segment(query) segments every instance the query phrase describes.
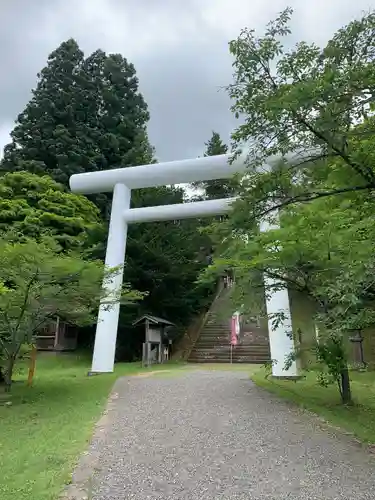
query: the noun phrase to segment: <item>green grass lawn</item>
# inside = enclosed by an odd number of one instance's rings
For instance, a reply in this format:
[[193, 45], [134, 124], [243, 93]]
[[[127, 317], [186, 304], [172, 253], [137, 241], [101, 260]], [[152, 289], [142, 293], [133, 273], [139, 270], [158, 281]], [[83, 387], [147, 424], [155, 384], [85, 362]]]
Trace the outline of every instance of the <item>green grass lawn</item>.
[[[0, 500], [56, 500], [70, 476], [79, 455], [85, 448], [91, 436], [94, 425], [99, 418], [114, 382], [120, 375], [133, 375], [143, 371], [139, 363], [118, 364], [114, 374], [86, 377], [90, 366], [90, 359], [84, 356], [61, 355], [57, 356], [49, 355], [38, 357], [33, 387], [26, 388], [27, 368], [24, 364], [18, 367], [15, 379], [20, 381], [14, 384], [10, 396], [0, 393]], [[174, 370], [182, 365], [170, 363], [167, 370]], [[153, 366], [151, 371], [166, 369], [166, 365]], [[4, 406], [4, 401], [12, 401], [12, 406]]]
[[351, 372], [351, 379], [353, 398], [356, 404], [352, 407], [341, 406], [337, 385], [333, 385], [326, 388], [318, 385], [316, 381], [316, 374], [312, 372], [306, 373], [306, 378], [296, 382], [271, 379], [265, 379], [265, 372], [262, 368], [250, 377], [259, 386], [275, 394], [317, 414], [330, 423], [352, 433], [360, 440], [367, 443], [375, 444], [375, 372]]

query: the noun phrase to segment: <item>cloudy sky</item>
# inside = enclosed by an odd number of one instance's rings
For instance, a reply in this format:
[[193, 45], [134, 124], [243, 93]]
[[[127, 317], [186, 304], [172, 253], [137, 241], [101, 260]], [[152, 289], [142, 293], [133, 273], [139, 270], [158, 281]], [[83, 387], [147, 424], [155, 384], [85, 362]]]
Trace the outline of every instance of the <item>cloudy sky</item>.
[[151, 116], [149, 131], [159, 159], [165, 160], [200, 156], [213, 128], [227, 140], [236, 124], [229, 110], [229, 102], [223, 87], [231, 82], [231, 61], [228, 51], [228, 41], [236, 37], [244, 26], [262, 30], [266, 22], [287, 5], [294, 7], [293, 31], [295, 39], [313, 40], [322, 44], [338, 28], [366, 10], [375, 7], [375, 0], [127, 0], [26, 0], [0, 0], [0, 61], [1, 65], [0, 88], [0, 147], [7, 143], [16, 116], [24, 107], [36, 82], [36, 74], [45, 64], [48, 54], [64, 40], [71, 37], [76, 38], [86, 54], [98, 48], [111, 52], [119, 52], [135, 64], [140, 81], [140, 87], [149, 105]]

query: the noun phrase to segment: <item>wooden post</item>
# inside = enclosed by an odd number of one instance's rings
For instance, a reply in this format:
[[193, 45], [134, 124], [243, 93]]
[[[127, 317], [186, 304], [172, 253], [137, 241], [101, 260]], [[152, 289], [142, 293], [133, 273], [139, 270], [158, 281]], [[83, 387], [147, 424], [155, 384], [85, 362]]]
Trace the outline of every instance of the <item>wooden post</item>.
[[32, 384], [35, 371], [36, 359], [37, 353], [37, 349], [35, 344], [33, 344], [32, 347], [30, 359], [30, 363], [29, 368], [27, 385], [30, 387]]
[[150, 365], [150, 344], [149, 325], [149, 321], [150, 320], [146, 319], [145, 326], [145, 339], [146, 347], [145, 351], [146, 355], [146, 366], [149, 367]]
[[54, 350], [58, 346], [59, 340], [59, 335], [60, 323], [60, 319], [57, 315], [55, 329]]
[[148, 343], [150, 339], [149, 338], [149, 321], [150, 320], [146, 319], [145, 326], [145, 342]]
[[164, 331], [165, 327], [162, 325], [161, 324], [160, 331], [160, 335], [159, 354], [159, 364], [164, 363], [164, 343], [163, 345]]
[[147, 366], [148, 368], [151, 364], [151, 344], [152, 343], [148, 342], [146, 344], [146, 352]]
[[146, 345], [145, 341], [142, 345], [142, 367], [144, 367], [146, 363]]

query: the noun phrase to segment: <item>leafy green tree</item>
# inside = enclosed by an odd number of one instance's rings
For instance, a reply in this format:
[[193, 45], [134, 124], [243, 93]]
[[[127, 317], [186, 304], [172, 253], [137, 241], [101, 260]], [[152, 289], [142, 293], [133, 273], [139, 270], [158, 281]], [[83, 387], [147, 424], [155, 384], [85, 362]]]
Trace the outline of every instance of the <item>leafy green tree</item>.
[[[204, 193], [193, 196], [191, 201], [197, 201], [215, 199], [227, 198], [235, 195], [237, 188], [237, 183], [235, 179], [219, 179], [208, 181], [196, 182], [191, 185]], [[200, 253], [206, 264], [211, 262], [213, 251], [213, 243], [208, 234], [207, 229], [213, 220], [220, 221], [225, 220], [226, 216], [218, 216], [214, 218], [206, 218], [196, 221], [197, 229], [201, 236], [201, 244]], [[222, 140], [219, 133], [213, 131], [210, 140], [205, 143], [206, 149], [204, 153], [204, 157], [222, 155], [228, 153], [228, 146]], [[205, 285], [215, 287], [217, 277], [211, 276], [210, 280]]]
[[[204, 189], [204, 199], [218, 199], [232, 196], [235, 192], [235, 183], [233, 180], [223, 179], [218, 179], [216, 180], [197, 182], [193, 183], [193, 188]], [[206, 148], [204, 156], [213, 156], [227, 154], [228, 150], [228, 146], [223, 142], [218, 132], [213, 131], [210, 140], [205, 143]]]
[[[301, 41], [292, 49], [285, 48], [284, 40], [290, 33], [289, 23], [293, 11], [287, 7], [276, 19], [268, 24], [264, 36], [257, 37], [254, 30], [246, 29], [229, 46], [234, 59], [235, 79], [227, 89], [234, 102], [232, 109], [242, 122], [232, 135], [233, 147], [237, 155], [245, 143], [248, 148], [248, 170], [240, 183], [239, 198], [230, 217], [221, 224], [211, 227], [222, 261], [216, 260], [216, 266], [231, 265], [236, 269], [235, 298], [250, 309], [264, 310], [264, 295], [273, 292], [262, 278], [268, 275], [278, 280], [271, 287], [286, 286], [308, 296], [316, 305], [316, 319], [325, 334], [313, 348], [322, 369], [321, 384], [329, 379], [338, 383], [343, 402], [351, 402], [345, 342], [351, 329], [366, 327], [374, 322], [372, 269], [373, 258], [369, 249], [373, 246], [372, 199], [368, 194], [375, 186], [373, 130], [375, 122], [373, 112], [375, 74], [374, 69], [373, 33], [375, 24], [375, 13], [370, 13], [340, 29], [324, 48]], [[274, 215], [276, 208], [280, 208], [281, 229], [259, 234], [258, 228], [261, 218]], [[294, 152], [294, 161], [282, 161], [270, 168], [261, 168], [267, 158], [273, 155], [283, 156]], [[358, 213], [358, 206], [363, 207], [363, 216]], [[298, 346], [293, 356], [300, 355]], [[283, 318], [271, 318], [278, 322]]]
[[[37, 243], [31, 239], [22, 243], [12, 242], [11, 238], [4, 237], [0, 243], [0, 281], [1, 285], [0, 302], [0, 353], [4, 367], [6, 390], [10, 390], [14, 366], [23, 344], [30, 344], [45, 325], [57, 316], [68, 322], [81, 326], [94, 324], [96, 320], [98, 301], [107, 298], [107, 286], [118, 270], [114, 269], [104, 273], [103, 263], [96, 261], [85, 261], [75, 255], [57, 254], [54, 246], [49, 243]], [[129, 303], [139, 299], [143, 296], [125, 285], [122, 291], [122, 302]], [[107, 308], [112, 308], [112, 303], [108, 296]], [[104, 278], [104, 288], [101, 287]]]
[[85, 197], [66, 192], [62, 186], [54, 181], [48, 176], [40, 176], [27, 172], [16, 172], [14, 173], [7, 173], [0, 178], [0, 230], [5, 231], [11, 230], [22, 238], [33, 238], [39, 241], [44, 237], [49, 236], [58, 244], [61, 249], [67, 251], [72, 250], [89, 253], [94, 251], [101, 241], [105, 233], [98, 208]]
[[[263, 36], [257, 37], [254, 29], [244, 29], [238, 38], [230, 42], [230, 51], [234, 58], [235, 75], [233, 84], [228, 87], [229, 94], [234, 102], [232, 109], [243, 123], [233, 132], [233, 145], [238, 154], [243, 144], [247, 144], [249, 151], [248, 159], [249, 167], [248, 174], [243, 180], [242, 197], [255, 218], [265, 213], [274, 205], [282, 206], [297, 201], [304, 201], [351, 190], [371, 190], [375, 187], [374, 152], [372, 145], [363, 139], [371, 137], [374, 131], [373, 119], [375, 75], [374, 66], [375, 53], [373, 49], [374, 41], [375, 13], [371, 12], [341, 28], [323, 48], [301, 41], [292, 48], [286, 48], [286, 40], [291, 31], [289, 25], [293, 9], [287, 8], [273, 21], [269, 23]], [[270, 155], [284, 155], [290, 152], [296, 153], [295, 166], [283, 162], [271, 171], [259, 168]], [[316, 179], [325, 174], [327, 160], [334, 159], [337, 172], [335, 186], [317, 186]]]
[[147, 137], [146, 126], [149, 116], [146, 103], [138, 90], [138, 82], [134, 66], [119, 54], [107, 54], [99, 49], [86, 59], [75, 40], [71, 39], [62, 44], [50, 54], [47, 65], [40, 73], [38, 83], [32, 98], [18, 118], [16, 125], [11, 134], [12, 142], [5, 147], [1, 168], [6, 171], [26, 170], [39, 174], [49, 174], [52, 178], [66, 186], [72, 174], [146, 163], [152, 159], [153, 151], [149, 144]]
[[[28, 105], [20, 116], [12, 133], [12, 142], [5, 149], [1, 169], [6, 172], [28, 171], [42, 176], [47, 174], [67, 188], [69, 178], [72, 174], [154, 162], [154, 152], [148, 140], [146, 127], [149, 116], [146, 104], [138, 89], [138, 82], [134, 66], [120, 55], [106, 54], [99, 49], [86, 58], [74, 40], [68, 40], [60, 45], [50, 56], [46, 67], [40, 72], [38, 84]], [[203, 262], [198, 256], [202, 238], [198, 231], [198, 225], [190, 221], [176, 223], [172, 222], [129, 227], [125, 277], [135, 289], [150, 292], [145, 302], [140, 305], [139, 310], [167, 317], [185, 324], [206, 299], [206, 287], [199, 291], [195, 282]], [[81, 247], [80, 238], [89, 244], [89, 255], [99, 259], [104, 259], [106, 232], [93, 220], [86, 224], [86, 210], [90, 211], [90, 203], [82, 208], [82, 220], [79, 220], [79, 208], [71, 215], [57, 212], [57, 203], [45, 208], [40, 202], [26, 218], [21, 214], [21, 220], [8, 212], [4, 224], [18, 224], [21, 233], [36, 235], [48, 228], [54, 238], [70, 244], [62, 248]], [[133, 206], [148, 206], [184, 202], [184, 192], [172, 186], [133, 192], [132, 198]], [[99, 207], [103, 219], [108, 220], [111, 196], [100, 194], [88, 197]], [[130, 335], [130, 327], [133, 313], [123, 309], [119, 340]], [[65, 198], [65, 206], [83, 198]], [[65, 216], [74, 218], [75, 229], [68, 226], [71, 222]], [[64, 197], [63, 193], [50, 195], [55, 198]], [[92, 209], [92, 217], [96, 217], [97, 211]], [[65, 219], [56, 221], [57, 214]], [[45, 209], [47, 214], [34, 211]]]
[[[181, 324], [188, 322], [191, 316], [197, 312], [202, 306], [201, 301], [205, 301], [206, 290], [199, 291], [199, 286], [195, 283], [199, 274], [206, 262], [200, 250], [207, 242], [207, 237], [199, 232], [199, 220], [183, 220], [131, 225], [128, 230], [127, 249], [125, 271], [125, 279], [135, 288], [142, 291], [149, 291], [148, 296], [139, 305], [143, 312], [153, 313]], [[183, 189], [175, 187], [160, 187], [152, 189], [139, 190], [133, 194], [132, 201], [134, 207], [149, 206], [183, 203], [185, 194]]]
[[[319, 343], [313, 339], [307, 344], [298, 345], [287, 364], [308, 349], [312, 350], [320, 367], [319, 382], [324, 385], [330, 382], [338, 383], [343, 403], [351, 403], [347, 345], [349, 336], [355, 331], [367, 328], [375, 323], [374, 296], [375, 292], [373, 243], [375, 239], [375, 227], [373, 219], [374, 203], [362, 193], [347, 193], [339, 196], [324, 198], [285, 208], [280, 214], [280, 228], [261, 233], [256, 228], [245, 236], [241, 228], [237, 226], [236, 211], [225, 223], [225, 232], [217, 232], [218, 252], [223, 259], [216, 262], [216, 266], [229, 265], [236, 269], [236, 287], [234, 299], [239, 304], [244, 304], [248, 310], [255, 311], [265, 316], [264, 297], [284, 286], [309, 299], [315, 308], [314, 320], [320, 331]], [[276, 322], [283, 321], [283, 316], [276, 316], [269, 318]], [[263, 280], [265, 276], [274, 280]], [[364, 210], [358, 211], [358, 205]], [[296, 331], [290, 333], [296, 335]]]

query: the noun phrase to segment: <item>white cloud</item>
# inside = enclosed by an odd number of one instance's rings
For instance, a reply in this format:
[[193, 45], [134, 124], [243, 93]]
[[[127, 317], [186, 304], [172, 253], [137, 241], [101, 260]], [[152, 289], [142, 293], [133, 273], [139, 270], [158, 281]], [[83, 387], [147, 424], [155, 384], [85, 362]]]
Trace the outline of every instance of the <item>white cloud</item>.
[[3, 148], [6, 144], [10, 142], [10, 133], [12, 129], [12, 124], [4, 124], [0, 126], [0, 160], [3, 156]]
[[261, 33], [266, 23], [288, 4], [295, 8], [293, 23], [293, 38], [323, 43], [341, 26], [375, 5], [373, 0], [317, 0], [306, 2], [297, 0], [146, 0], [82, 0], [73, 4], [73, 0], [40, 0], [27, 4], [22, 0], [14, 0], [0, 5], [0, 61], [2, 65], [2, 77], [0, 81], [0, 95], [2, 102], [0, 118], [0, 145], [4, 144], [13, 121], [29, 99], [31, 89], [35, 84], [36, 74], [45, 63], [48, 55], [61, 41], [70, 37], [75, 37], [86, 52], [101, 48], [109, 52], [120, 52], [136, 65], [141, 87], [149, 106], [151, 114], [150, 136], [160, 158], [166, 160], [200, 155], [213, 128], [227, 140], [236, 123], [229, 111], [229, 100], [224, 91], [217, 91], [230, 82], [232, 72], [227, 43], [235, 38], [243, 27], [253, 27]]

